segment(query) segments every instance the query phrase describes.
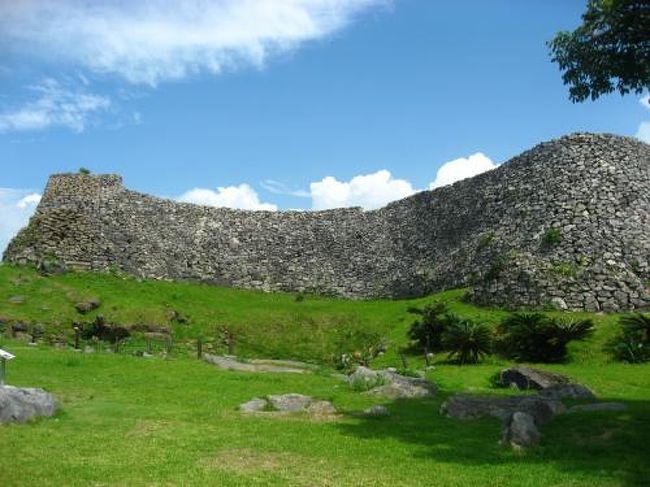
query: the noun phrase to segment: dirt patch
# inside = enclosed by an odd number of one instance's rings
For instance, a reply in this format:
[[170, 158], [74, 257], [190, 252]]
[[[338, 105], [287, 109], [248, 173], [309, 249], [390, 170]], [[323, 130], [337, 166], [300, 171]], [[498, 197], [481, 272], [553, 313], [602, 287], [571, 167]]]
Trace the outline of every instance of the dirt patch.
[[156, 434], [170, 427], [171, 423], [166, 421], [148, 420], [138, 420], [132, 429], [126, 433], [126, 436], [132, 438], [148, 437]]
[[276, 471], [290, 468], [306, 462], [306, 459], [294, 454], [269, 452], [258, 451], [251, 449], [233, 449], [223, 451], [214, 457], [209, 459], [204, 459], [202, 463], [208, 467], [223, 470], [240, 473], [252, 473], [260, 471]]

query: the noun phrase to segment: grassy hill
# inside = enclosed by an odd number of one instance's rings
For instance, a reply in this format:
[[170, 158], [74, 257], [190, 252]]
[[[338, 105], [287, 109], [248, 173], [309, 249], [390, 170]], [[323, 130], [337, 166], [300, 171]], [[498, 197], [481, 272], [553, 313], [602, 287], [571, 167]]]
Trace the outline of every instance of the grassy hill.
[[[512, 392], [493, 388], [489, 378], [508, 363], [494, 356], [475, 366], [458, 366], [445, 363], [442, 355], [426, 376], [441, 388], [437, 396], [427, 399], [391, 401], [353, 391], [325, 369], [309, 375], [258, 374], [220, 370], [197, 359], [180, 345], [201, 336], [216, 343], [219, 327], [228, 326], [235, 332], [237, 353], [246, 356], [300, 358], [329, 366], [332, 355], [371, 334], [384, 338], [388, 350], [372, 366], [401, 365], [397, 350], [406, 344], [406, 331], [413, 318], [406, 309], [436, 299], [444, 300], [459, 315], [495, 325], [507, 312], [503, 310], [477, 308], [462, 301], [462, 289], [410, 301], [349, 301], [320, 297], [262, 293], [183, 283], [142, 281], [122, 276], [76, 273], [47, 278], [28, 268], [0, 266], [0, 315], [4, 322], [42, 323], [50, 337], [69, 332], [72, 320], [91, 320], [99, 312], [112, 322], [130, 326], [163, 326], [171, 329], [178, 346], [170, 358], [143, 358], [124, 353], [78, 353], [44, 344], [30, 346], [23, 340], [0, 338], [0, 346], [18, 355], [8, 368], [8, 380], [14, 385], [44, 387], [58, 396], [63, 407], [57, 416], [27, 424], [0, 427], [2, 485], [357, 485], [622, 486], [645, 485], [650, 477], [650, 364], [632, 365], [613, 362], [601, 347], [615, 331], [617, 315], [588, 315], [596, 321], [596, 333], [586, 341], [571, 345], [567, 363], [542, 366], [565, 374], [591, 388], [601, 399], [627, 402], [628, 411], [560, 415], [542, 429], [542, 445], [522, 455], [498, 445], [500, 423], [492, 418], [470, 423], [442, 417], [437, 410], [446, 397], [460, 391], [501, 394]], [[331, 400], [343, 414], [336, 421], [316, 421], [303, 416], [267, 417], [241, 415], [236, 406], [257, 395], [296, 392]], [[385, 418], [365, 418], [356, 413], [373, 404], [386, 404], [392, 414]], [[73, 306], [87, 298], [101, 299], [100, 308], [84, 317]], [[408, 358], [413, 367], [422, 366], [422, 359], [414, 354]], [[187, 318], [186, 324], [173, 319], [173, 310]]]

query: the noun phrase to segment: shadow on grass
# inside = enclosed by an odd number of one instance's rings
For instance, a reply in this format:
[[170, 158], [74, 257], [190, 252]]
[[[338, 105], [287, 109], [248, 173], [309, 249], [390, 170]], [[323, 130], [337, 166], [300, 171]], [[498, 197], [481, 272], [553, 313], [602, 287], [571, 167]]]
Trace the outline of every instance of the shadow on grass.
[[482, 466], [510, 464], [519, 466], [544, 464], [551, 465], [560, 472], [580, 474], [626, 486], [650, 485], [650, 401], [626, 401], [628, 409], [622, 412], [586, 412], [560, 415], [541, 428], [542, 440], [540, 445], [521, 455], [500, 445], [501, 423], [492, 417], [468, 422], [439, 415], [439, 408], [446, 396], [442, 395], [432, 399], [405, 399], [386, 404], [392, 412], [390, 416], [381, 418], [360, 417], [357, 422], [338, 424], [344, 434], [370, 439], [393, 438], [406, 443], [420, 445], [422, 449], [418, 456], [430, 458], [438, 462], [463, 465]]

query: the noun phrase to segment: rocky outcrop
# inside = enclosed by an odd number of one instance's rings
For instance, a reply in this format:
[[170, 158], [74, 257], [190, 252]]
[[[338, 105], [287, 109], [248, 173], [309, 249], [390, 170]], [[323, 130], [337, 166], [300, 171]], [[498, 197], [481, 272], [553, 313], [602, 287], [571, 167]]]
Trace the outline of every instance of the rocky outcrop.
[[244, 404], [240, 405], [239, 410], [245, 413], [304, 413], [310, 416], [315, 416], [319, 417], [336, 415], [336, 409], [331, 402], [296, 393], [289, 393], [278, 395], [270, 395], [263, 398], [254, 398]]
[[555, 386], [560, 386], [569, 383], [569, 379], [562, 375], [543, 370], [522, 366], [517, 366], [500, 371], [498, 383], [503, 387], [513, 387], [521, 390], [534, 389], [540, 390]]
[[423, 378], [417, 377], [409, 377], [398, 374], [395, 370], [388, 369], [384, 370], [373, 370], [359, 365], [353, 373], [348, 376], [347, 381], [352, 388], [365, 390], [370, 394], [378, 395], [389, 399], [412, 398], [419, 398], [430, 397], [434, 395], [436, 391], [436, 386]]
[[68, 268], [97, 269], [116, 268], [140, 277], [188, 279], [255, 289], [316, 292], [356, 298], [418, 296], [449, 287], [470, 286], [475, 303], [530, 308], [552, 306], [563, 309], [600, 310], [638, 309], [650, 305], [650, 296], [646, 284], [650, 276], [650, 146], [635, 139], [610, 135], [574, 134], [539, 145], [484, 174], [430, 191], [425, 191], [370, 212], [357, 208], [310, 212], [255, 212], [206, 207], [164, 200], [125, 189], [119, 176], [74, 174], [52, 176], [34, 217], [11, 243], [3, 257], [6, 261], [39, 263], [54, 256]]
[[55, 397], [51, 394], [39, 388], [20, 388], [6, 385], [0, 387], [0, 423], [4, 423], [17, 422], [21, 423], [40, 416], [51, 416], [57, 411], [57, 402]]

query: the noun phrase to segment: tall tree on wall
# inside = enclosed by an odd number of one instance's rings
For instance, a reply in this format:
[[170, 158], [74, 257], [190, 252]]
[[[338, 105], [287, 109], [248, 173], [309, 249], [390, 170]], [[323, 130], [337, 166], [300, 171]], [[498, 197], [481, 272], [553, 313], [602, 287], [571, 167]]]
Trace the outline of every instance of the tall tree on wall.
[[553, 61], [559, 65], [564, 83], [569, 86], [569, 97], [574, 102], [581, 102], [589, 98], [593, 100], [604, 94], [618, 90], [623, 95], [630, 92], [639, 93], [650, 88], [650, 0], [588, 0], [586, 12], [582, 16], [583, 23], [574, 31], [561, 31], [548, 43]]

